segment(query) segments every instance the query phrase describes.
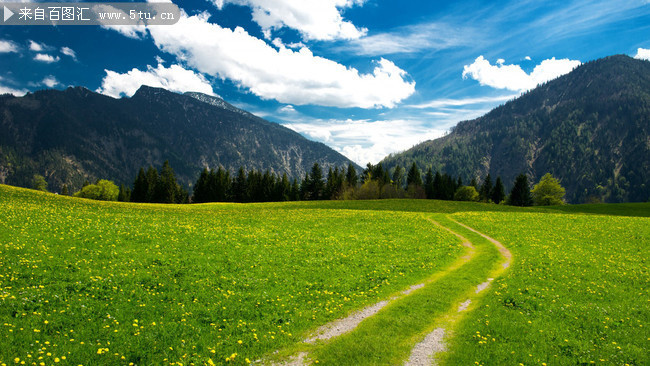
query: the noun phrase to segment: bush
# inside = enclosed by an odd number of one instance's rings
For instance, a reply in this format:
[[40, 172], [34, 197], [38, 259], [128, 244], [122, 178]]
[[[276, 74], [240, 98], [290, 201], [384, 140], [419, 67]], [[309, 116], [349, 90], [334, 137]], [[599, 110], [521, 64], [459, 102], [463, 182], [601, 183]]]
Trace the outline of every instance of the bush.
[[459, 201], [471, 201], [475, 202], [479, 200], [479, 194], [475, 187], [473, 186], [463, 186], [459, 188], [458, 188], [454, 195], [454, 200]]
[[95, 200], [110, 201], [117, 201], [119, 193], [119, 188], [111, 181], [105, 180], [101, 180], [96, 184], [91, 184], [86, 186], [82, 188], [82, 190], [74, 194], [75, 197], [86, 198]]
[[559, 180], [555, 178], [549, 173], [547, 173], [541, 178], [539, 183], [535, 185], [531, 192], [534, 204], [540, 206], [557, 205], [561, 205], [565, 203], [563, 199], [565, 195], [565, 189], [560, 184]]

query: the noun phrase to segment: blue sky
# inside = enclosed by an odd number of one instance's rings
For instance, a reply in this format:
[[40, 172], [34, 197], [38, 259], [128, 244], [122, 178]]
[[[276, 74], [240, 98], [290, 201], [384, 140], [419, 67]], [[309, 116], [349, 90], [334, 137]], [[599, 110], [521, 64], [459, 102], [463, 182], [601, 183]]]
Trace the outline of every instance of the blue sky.
[[360, 164], [376, 163], [388, 154], [408, 149], [416, 143], [442, 135], [459, 121], [475, 118], [536, 85], [566, 73], [583, 62], [618, 53], [650, 60], [650, 2], [646, 0], [481, 1], [295, 0], [174, 0], [183, 11], [182, 19], [174, 26], [128, 26], [114, 27], [82, 26], [34, 27], [0, 26], [0, 91], [18, 95], [41, 89], [79, 85], [116, 97], [131, 96], [141, 84], [164, 87], [178, 92], [195, 91], [218, 95], [235, 105], [293, 129], [314, 140], [323, 142]]

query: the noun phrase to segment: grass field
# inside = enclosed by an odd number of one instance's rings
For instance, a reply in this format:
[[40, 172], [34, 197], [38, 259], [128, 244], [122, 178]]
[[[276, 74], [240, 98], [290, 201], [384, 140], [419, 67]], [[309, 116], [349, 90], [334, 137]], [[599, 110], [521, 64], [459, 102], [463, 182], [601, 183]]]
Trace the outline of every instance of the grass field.
[[[354, 364], [401, 364], [415, 344], [437, 325], [444, 324], [450, 329], [449, 352], [442, 354], [442, 364], [611, 364], [650, 365], [650, 273], [650, 204], [584, 205], [543, 209], [520, 209], [504, 206], [451, 202], [407, 200], [249, 204], [164, 205], [105, 203], [62, 197], [0, 185], [0, 364], [54, 365], [245, 364], [280, 350], [309, 350], [311, 359], [322, 364], [340, 364], [354, 355]], [[307, 348], [300, 341], [322, 325], [428, 279], [434, 282], [389, 306], [348, 334]], [[473, 295], [475, 286], [498, 267], [498, 255], [487, 241], [452, 222], [459, 221], [501, 241], [514, 254], [513, 264], [481, 295]], [[475, 247], [472, 265], [453, 266], [467, 251], [456, 236], [430, 222], [430, 218], [470, 239]], [[467, 296], [475, 296], [471, 308], [453, 326], [448, 322], [450, 312]]]

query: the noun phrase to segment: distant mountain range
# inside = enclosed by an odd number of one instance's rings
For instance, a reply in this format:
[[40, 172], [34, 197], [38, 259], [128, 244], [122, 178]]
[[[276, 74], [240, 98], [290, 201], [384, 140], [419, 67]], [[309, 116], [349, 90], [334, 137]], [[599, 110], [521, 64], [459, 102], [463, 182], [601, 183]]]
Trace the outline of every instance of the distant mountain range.
[[239, 168], [265, 170], [295, 178], [303, 177], [316, 161], [325, 168], [347, 166], [350, 162], [347, 158], [321, 143], [310, 141], [299, 134], [276, 123], [272, 123], [231, 105], [220, 98], [197, 93], [178, 94], [158, 88], [143, 86], [130, 98], [113, 99], [81, 87], [69, 88], [63, 91], [45, 90], [18, 97], [7, 95], [0, 96], [0, 183], [28, 187], [34, 174], [44, 175], [52, 191], [59, 191], [64, 183], [72, 189], [79, 189], [85, 180], [108, 179], [131, 185], [140, 166], [154, 165], [159, 168], [165, 160], [169, 160], [180, 181], [187, 186], [195, 182], [203, 167], [214, 168], [221, 166], [234, 172]]
[[387, 157], [383, 162], [386, 169], [399, 165], [405, 168], [415, 160], [423, 170], [428, 166], [455, 176], [459, 175], [467, 184], [472, 178], [483, 179], [489, 172], [494, 180], [498, 175], [510, 186], [518, 174], [525, 173], [534, 183], [548, 171], [559, 178], [566, 189], [568, 202], [576, 203], [599, 200], [609, 202], [636, 201], [649, 201], [650, 194], [650, 62], [617, 55], [586, 63], [565, 75], [536, 88], [477, 119], [460, 123], [446, 136], [422, 143], [402, 153]]

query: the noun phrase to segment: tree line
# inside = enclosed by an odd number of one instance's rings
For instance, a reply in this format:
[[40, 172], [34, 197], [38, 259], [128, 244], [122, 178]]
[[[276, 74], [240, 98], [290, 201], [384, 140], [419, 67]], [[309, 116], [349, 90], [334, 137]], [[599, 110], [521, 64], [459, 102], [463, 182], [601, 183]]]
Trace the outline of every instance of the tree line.
[[[140, 168], [131, 189], [122, 185], [118, 188], [112, 181], [100, 180], [95, 184], [87, 184], [74, 196], [102, 200], [132, 202], [168, 203], [246, 202], [270, 202], [312, 200], [346, 200], [402, 198], [470, 201], [521, 206], [562, 204], [565, 191], [558, 180], [547, 174], [531, 190], [527, 176], [523, 174], [517, 176], [508, 195], [500, 176], [493, 180], [490, 174], [484, 177], [479, 185], [474, 178], [466, 186], [460, 177], [456, 177], [428, 168], [424, 176], [415, 162], [406, 171], [398, 165], [391, 173], [381, 163], [374, 165], [369, 163], [360, 175], [351, 163], [347, 168], [330, 167], [325, 175], [319, 163], [315, 163], [302, 179], [289, 179], [286, 174], [279, 175], [255, 170], [246, 171], [242, 167], [234, 174], [221, 167], [214, 169], [204, 168], [195, 184], [192, 196], [178, 183], [174, 171], [167, 160], [159, 170], [151, 166], [147, 169]], [[43, 189], [43, 179], [34, 179], [34, 186]]]

